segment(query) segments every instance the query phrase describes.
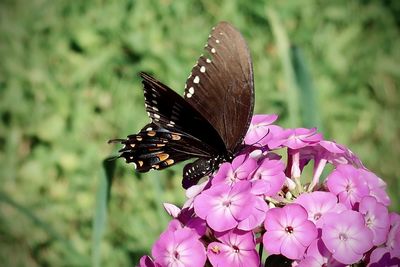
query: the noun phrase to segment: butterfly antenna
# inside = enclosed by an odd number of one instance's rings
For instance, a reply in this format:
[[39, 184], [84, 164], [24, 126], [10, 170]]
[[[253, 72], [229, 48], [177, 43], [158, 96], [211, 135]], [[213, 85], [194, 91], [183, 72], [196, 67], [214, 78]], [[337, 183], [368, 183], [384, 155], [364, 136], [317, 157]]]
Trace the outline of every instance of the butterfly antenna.
[[110, 141], [109, 139], [107, 143], [109, 144], [114, 143], [121, 143], [127, 140], [125, 139], [111, 139]]

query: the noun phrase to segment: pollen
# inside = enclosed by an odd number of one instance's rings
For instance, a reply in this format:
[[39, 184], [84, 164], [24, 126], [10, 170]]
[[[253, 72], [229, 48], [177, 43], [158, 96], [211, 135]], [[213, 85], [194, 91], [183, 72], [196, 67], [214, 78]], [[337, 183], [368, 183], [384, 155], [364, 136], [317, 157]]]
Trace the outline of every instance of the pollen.
[[216, 254], [219, 254], [220, 253], [220, 249], [218, 245], [215, 245], [211, 247], [211, 251]]

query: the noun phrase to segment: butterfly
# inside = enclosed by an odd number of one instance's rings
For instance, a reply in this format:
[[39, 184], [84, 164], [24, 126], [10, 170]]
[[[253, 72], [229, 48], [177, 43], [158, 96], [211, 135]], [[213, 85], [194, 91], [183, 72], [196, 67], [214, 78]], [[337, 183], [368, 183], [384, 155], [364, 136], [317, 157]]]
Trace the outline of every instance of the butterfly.
[[240, 32], [227, 22], [221, 22], [212, 29], [203, 53], [193, 68], [187, 80], [183, 97], [178, 94], [166, 85], [144, 72], [140, 73], [144, 90], [145, 107], [151, 122], [143, 127], [138, 134], [129, 135], [126, 139], [115, 139], [109, 141], [117, 141], [124, 145], [119, 156], [125, 159], [127, 163], [133, 163], [137, 171], [146, 172], [152, 169], [161, 170], [188, 159], [197, 158], [194, 162], [186, 164], [183, 170], [182, 186], [186, 189], [198, 183], [200, 179], [213, 173], [221, 163], [232, 160], [235, 155], [241, 150], [243, 139], [249, 127], [254, 107], [254, 91], [252, 62], [249, 50], [245, 41]]

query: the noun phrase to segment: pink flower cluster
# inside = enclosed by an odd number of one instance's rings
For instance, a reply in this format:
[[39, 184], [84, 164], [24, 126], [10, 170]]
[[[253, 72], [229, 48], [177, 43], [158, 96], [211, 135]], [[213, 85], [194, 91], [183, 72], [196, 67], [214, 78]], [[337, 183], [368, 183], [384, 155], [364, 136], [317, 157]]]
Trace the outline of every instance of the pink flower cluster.
[[173, 218], [167, 229], [154, 244], [151, 257], [143, 256], [139, 266], [233, 266], [272, 266], [268, 258], [274, 255], [280, 255], [280, 259], [291, 262], [292, 266], [346, 266], [359, 263], [365, 266], [400, 266], [400, 215], [388, 212], [389, 199], [384, 181], [365, 168], [360, 161], [348, 148], [331, 141], [327, 141], [314, 129], [285, 129], [271, 124], [277, 119], [277, 115], [254, 115], [249, 130], [244, 140], [245, 148], [231, 163], [223, 163], [213, 176], [201, 184], [189, 188], [186, 193], [188, 200], [181, 209], [171, 204], [163, 204], [167, 211]]

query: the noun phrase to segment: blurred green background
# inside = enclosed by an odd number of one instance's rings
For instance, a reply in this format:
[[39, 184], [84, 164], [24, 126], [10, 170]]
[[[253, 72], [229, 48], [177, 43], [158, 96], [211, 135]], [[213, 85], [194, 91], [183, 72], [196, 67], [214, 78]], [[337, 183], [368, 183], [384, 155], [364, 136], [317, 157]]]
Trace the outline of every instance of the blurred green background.
[[1, 266], [88, 266], [93, 265], [116, 266], [133, 266], [141, 254], [148, 253], [151, 245], [169, 220], [160, 205], [164, 201], [182, 205], [184, 193], [180, 186], [182, 165], [163, 171], [139, 175], [121, 160], [117, 162], [106, 219], [102, 199], [107, 195], [101, 160], [116, 153], [117, 147], [107, 144], [107, 140], [137, 132], [148, 120], [145, 113], [141, 85], [137, 73], [142, 70], [149, 72], [182, 94], [186, 76], [202, 51], [211, 27], [221, 20], [230, 21], [241, 31], [247, 41], [253, 56], [256, 91], [256, 113], [276, 113], [281, 116], [278, 123], [286, 127], [318, 126], [326, 137], [348, 146], [359, 155], [367, 167], [387, 181], [393, 202], [390, 210], [399, 210], [400, 117], [400, 1], [376, 1], [262, 1], [228, 0], [174, 1], [169, 0], [129, 1], [99, 1], [1, 0], [0, 5], [0, 257]]

